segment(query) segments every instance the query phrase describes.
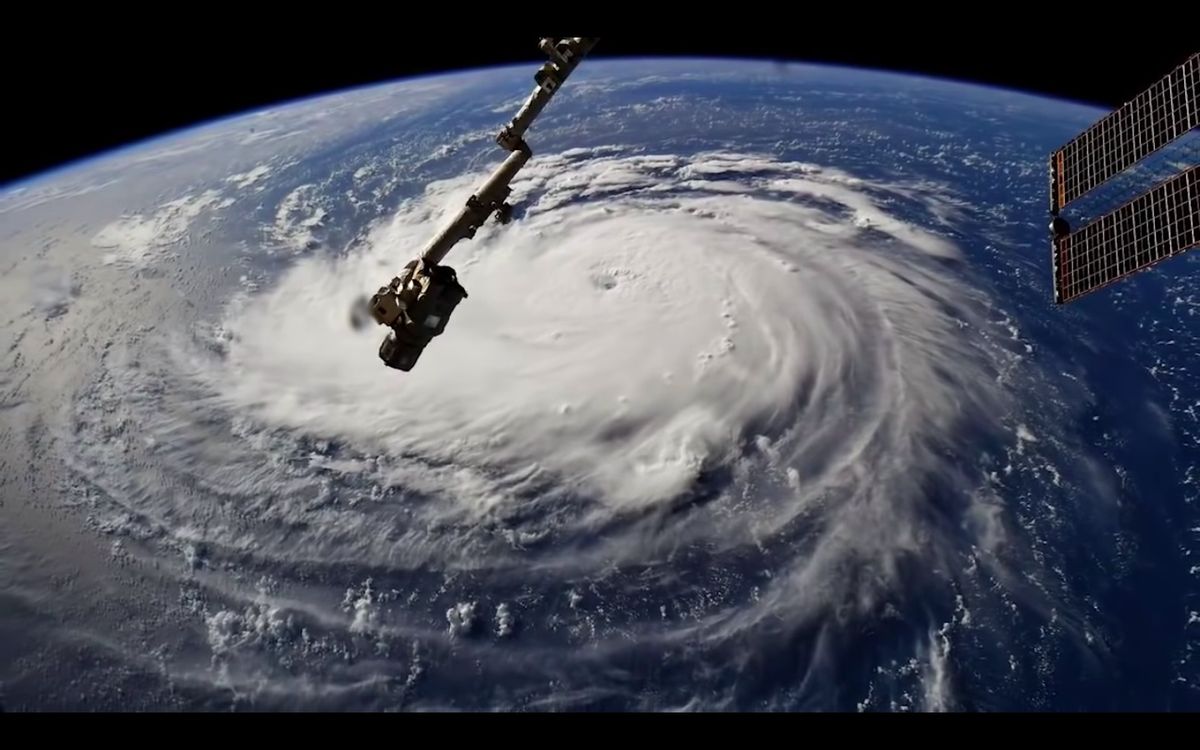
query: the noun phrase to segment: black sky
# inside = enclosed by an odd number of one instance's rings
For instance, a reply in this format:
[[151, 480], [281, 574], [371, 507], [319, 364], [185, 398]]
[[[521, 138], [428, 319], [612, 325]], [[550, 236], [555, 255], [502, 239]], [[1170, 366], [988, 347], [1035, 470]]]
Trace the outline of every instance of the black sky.
[[[382, 18], [329, 18], [322, 14], [305, 21], [177, 16], [148, 26], [143, 19], [76, 19], [68, 29], [31, 23], [25, 28], [13, 27], [0, 53], [0, 63], [6, 71], [4, 159], [0, 169], [1, 184], [117, 146], [263, 105], [364, 84], [429, 73], [498, 64], [528, 62], [532, 70], [539, 57], [535, 40], [542, 31], [506, 21], [491, 35], [477, 28], [438, 35], [394, 13]], [[897, 70], [992, 84], [1109, 106], [1119, 105], [1200, 48], [1200, 32], [1170, 27], [1140, 34], [1133, 21], [1116, 44], [1100, 45], [1095, 30], [1082, 26], [1068, 28], [1040, 19], [983, 20], [972, 33], [963, 33], [961, 16], [917, 23], [883, 18], [829, 21], [833, 33], [795, 33], [792, 29], [674, 30], [658, 21], [651, 32], [634, 23], [607, 23], [577, 32], [601, 35], [594, 57], [713, 56], [820, 62]]]

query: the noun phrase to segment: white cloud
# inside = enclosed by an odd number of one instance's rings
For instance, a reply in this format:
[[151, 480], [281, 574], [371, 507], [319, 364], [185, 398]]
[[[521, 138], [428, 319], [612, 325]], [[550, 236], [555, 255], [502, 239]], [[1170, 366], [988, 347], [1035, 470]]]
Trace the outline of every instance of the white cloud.
[[366, 634], [375, 631], [378, 627], [379, 615], [378, 598], [372, 587], [372, 579], [367, 579], [361, 588], [353, 587], [347, 589], [343, 601], [343, 609], [353, 614], [352, 621], [348, 631], [358, 634]]
[[171, 246], [185, 238], [192, 223], [207, 210], [219, 202], [221, 194], [213, 189], [196, 195], [189, 195], [162, 205], [154, 213], [127, 215], [103, 227], [91, 240], [93, 246], [111, 251], [102, 256], [105, 263], [128, 265], [136, 267], [147, 265], [155, 260]]
[[72, 300], [81, 293], [80, 285], [72, 281], [71, 274], [66, 270], [42, 264], [35, 266], [31, 274], [28, 288], [33, 306], [39, 313], [48, 318], [56, 317], [66, 312]]
[[326, 215], [325, 209], [318, 205], [316, 186], [309, 184], [298, 187], [290, 192], [281, 202], [277, 209], [271, 235], [281, 246], [290, 251], [299, 253], [315, 248], [320, 242], [317, 232], [323, 225]]
[[495, 631], [497, 635], [502, 638], [507, 637], [513, 633], [515, 622], [515, 618], [512, 613], [511, 609], [507, 603], [502, 603], [497, 606], [495, 617]]
[[448, 634], [453, 637], [470, 635], [474, 627], [477, 606], [475, 602], [460, 602], [446, 611], [446, 618], [449, 624]]
[[271, 166], [263, 164], [256, 167], [244, 173], [235, 174], [227, 177], [225, 181], [231, 183], [237, 188], [242, 189], [250, 186], [254, 184], [270, 174], [272, 170]]

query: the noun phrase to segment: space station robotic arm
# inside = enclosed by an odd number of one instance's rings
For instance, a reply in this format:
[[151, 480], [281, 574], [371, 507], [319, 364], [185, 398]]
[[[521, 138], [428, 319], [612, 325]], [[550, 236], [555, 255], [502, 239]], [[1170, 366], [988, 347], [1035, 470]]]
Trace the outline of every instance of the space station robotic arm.
[[506, 201], [511, 192], [511, 182], [533, 154], [524, 138], [527, 130], [570, 74], [597, 42], [597, 37], [542, 38], [538, 47], [549, 57], [535, 75], [536, 87], [514, 117], [496, 136], [497, 144], [510, 153], [446, 226], [429, 241], [418, 258], [410, 262], [403, 273], [373, 295], [367, 305], [371, 316], [376, 322], [391, 329], [380, 346], [379, 356], [387, 366], [404, 371], [410, 371], [430, 340], [443, 332], [450, 315], [460, 301], [468, 296], [451, 267], [439, 265], [456, 243], [471, 238], [493, 213], [499, 223], [508, 223], [513, 207]]

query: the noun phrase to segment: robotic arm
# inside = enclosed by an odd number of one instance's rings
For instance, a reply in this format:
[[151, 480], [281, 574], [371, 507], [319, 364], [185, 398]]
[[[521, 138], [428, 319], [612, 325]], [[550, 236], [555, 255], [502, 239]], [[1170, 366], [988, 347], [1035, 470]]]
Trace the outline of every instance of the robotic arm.
[[536, 87], [515, 116], [497, 135], [496, 142], [510, 154], [451, 221], [425, 246], [419, 258], [410, 262], [403, 273], [373, 295], [368, 304], [371, 317], [379, 324], [391, 328], [378, 352], [386, 366], [405, 371], [411, 370], [429, 341], [443, 332], [450, 315], [467, 293], [459, 283], [453, 269], [439, 264], [459, 240], [471, 239], [492, 213], [500, 223], [507, 223], [511, 217], [512, 206], [508, 202], [511, 181], [533, 154], [523, 137], [527, 130], [565, 80], [597, 42], [597, 38], [572, 37], [559, 39], [542, 38], [538, 47], [549, 57], [535, 75]]

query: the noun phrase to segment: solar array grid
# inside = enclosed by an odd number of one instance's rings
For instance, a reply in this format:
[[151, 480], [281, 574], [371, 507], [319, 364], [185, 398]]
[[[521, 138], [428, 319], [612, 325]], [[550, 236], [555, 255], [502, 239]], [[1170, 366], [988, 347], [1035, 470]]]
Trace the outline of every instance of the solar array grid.
[[1111, 178], [1200, 125], [1200, 54], [1198, 52], [1142, 93], [1102, 119], [1058, 150], [1052, 157], [1051, 209], [1054, 213]]
[[1073, 233], [1054, 241], [1053, 263], [1056, 303], [1066, 302], [1200, 244], [1200, 166], [1193, 166]]

